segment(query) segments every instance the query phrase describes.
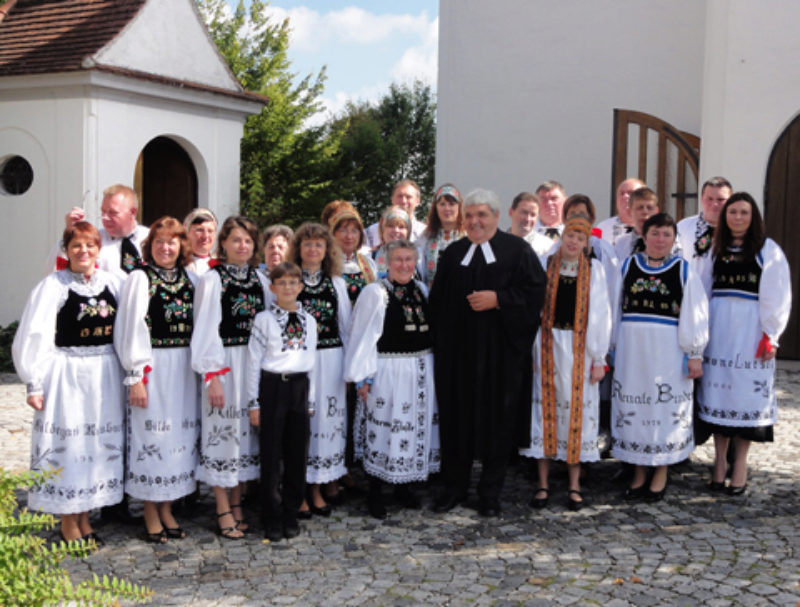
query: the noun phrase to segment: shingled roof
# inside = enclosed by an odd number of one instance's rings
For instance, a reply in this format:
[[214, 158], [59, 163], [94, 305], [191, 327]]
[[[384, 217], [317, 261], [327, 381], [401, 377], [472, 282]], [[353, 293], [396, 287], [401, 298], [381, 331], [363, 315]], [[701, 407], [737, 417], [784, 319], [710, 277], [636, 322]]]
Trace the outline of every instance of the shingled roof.
[[0, 76], [64, 72], [82, 69], [83, 58], [94, 54], [121, 32], [147, 0], [18, 0], [0, 24]]

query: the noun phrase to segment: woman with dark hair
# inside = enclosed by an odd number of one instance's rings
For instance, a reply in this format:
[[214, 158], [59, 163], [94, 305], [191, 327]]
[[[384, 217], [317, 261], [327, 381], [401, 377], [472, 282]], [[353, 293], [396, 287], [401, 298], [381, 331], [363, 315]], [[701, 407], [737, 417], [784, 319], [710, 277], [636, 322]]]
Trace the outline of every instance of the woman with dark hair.
[[447, 182], [436, 191], [428, 216], [427, 226], [422, 235], [415, 243], [419, 251], [418, 274], [421, 280], [430, 288], [433, 282], [440, 254], [447, 246], [465, 235], [463, 224], [463, 202], [461, 194], [453, 184]]
[[773, 426], [777, 418], [777, 402], [774, 387], [775, 357], [779, 339], [787, 324], [791, 309], [790, 271], [785, 255], [777, 244], [765, 236], [765, 227], [755, 200], [747, 192], [736, 192], [727, 200], [720, 214], [712, 249], [712, 275], [707, 284], [712, 284], [710, 312], [710, 339], [704, 355], [703, 376], [698, 397], [700, 419], [709, 425], [714, 437], [716, 458], [710, 488], [715, 491], [724, 491], [727, 468], [726, 454], [729, 442], [733, 438], [735, 457], [728, 494], [743, 495], [747, 482], [747, 455], [751, 442], [772, 442]]
[[123, 497], [123, 464], [124, 430], [122, 372], [113, 344], [121, 281], [111, 274], [95, 268], [102, 240], [97, 229], [87, 222], [79, 221], [65, 231], [62, 239], [68, 262], [68, 268], [50, 274], [35, 287], [26, 304], [12, 347], [13, 360], [18, 374], [27, 387], [27, 404], [33, 408], [31, 470], [61, 469], [60, 473], [29, 490], [28, 508], [60, 515], [63, 540], [98, 539], [89, 520], [89, 510], [119, 503]]
[[388, 277], [367, 286], [359, 297], [354, 310], [350, 341], [345, 359], [345, 378], [356, 383], [360, 398], [356, 440], [358, 453], [370, 481], [368, 504], [370, 515], [379, 519], [386, 518], [387, 514], [382, 495], [382, 486], [385, 481], [395, 486], [395, 496], [402, 505], [409, 508], [418, 508], [421, 502], [408, 485], [413, 482], [424, 481], [440, 468], [440, 457], [437, 414], [433, 377], [432, 343], [427, 304], [427, 290], [423, 283], [413, 280], [418, 254], [414, 244], [404, 239], [390, 242], [386, 245], [389, 267]]
[[[644, 222], [642, 232], [645, 250], [627, 258], [621, 266], [621, 280], [616, 295], [613, 349], [615, 344], [615, 371], [612, 395], [612, 454], [620, 460], [635, 465], [632, 483], [625, 493], [625, 499], [655, 501], [663, 499], [668, 484], [668, 466], [686, 459], [693, 450], [693, 379], [701, 376], [703, 350], [708, 340], [708, 303], [700, 280], [686, 260], [672, 254], [677, 228], [672, 217], [665, 213], [657, 213]], [[648, 485], [649, 468], [654, 468]]]
[[347, 474], [345, 461], [347, 434], [346, 386], [343, 376], [343, 360], [351, 309], [346, 285], [342, 277], [342, 252], [327, 228], [318, 223], [304, 223], [295, 233], [290, 250], [289, 260], [302, 268], [302, 290], [296, 300], [316, 319], [318, 334], [313, 392], [316, 400], [310, 422], [310, 435], [306, 476], [309, 493], [308, 499], [301, 506], [299, 517], [308, 518], [312, 513], [328, 517], [332, 509], [321, 494], [320, 485], [336, 481]]
[[282, 224], [275, 224], [268, 227], [262, 232], [260, 242], [260, 249], [263, 253], [263, 263], [258, 266], [267, 278], [273, 268], [287, 259], [289, 248], [294, 232], [290, 227]]
[[203, 392], [200, 453], [196, 478], [213, 486], [219, 531], [222, 536], [232, 540], [242, 538], [247, 526], [243, 522], [241, 507], [241, 483], [259, 478], [258, 436], [251, 429], [244, 385], [248, 344], [255, 314], [264, 310], [268, 298], [266, 281], [256, 269], [258, 232], [255, 223], [243, 216], [231, 216], [225, 220], [219, 234], [217, 256], [220, 263], [214, 266], [199, 281], [195, 299], [195, 325], [191, 340], [192, 368], [201, 375], [206, 388]]
[[608, 351], [611, 329], [611, 314], [608, 290], [603, 268], [599, 261], [589, 259], [586, 254], [591, 228], [589, 216], [572, 213], [566, 220], [559, 248], [547, 260], [547, 283], [541, 327], [534, 346], [534, 366], [539, 369], [534, 390], [531, 420], [531, 447], [520, 451], [523, 456], [538, 458], [538, 487], [529, 504], [535, 508], [543, 508], [549, 501], [549, 468], [551, 459], [566, 461], [569, 479], [567, 502], [569, 509], [578, 510], [585, 505], [580, 486], [580, 462], [598, 461], [601, 457], [598, 441], [599, 417], [599, 402], [598, 383], [605, 375], [605, 358]]
[[191, 367], [190, 343], [193, 325], [194, 284], [198, 278], [184, 268], [191, 256], [186, 230], [178, 220], [165, 216], [154, 222], [142, 247], [144, 265], [131, 273], [123, 286], [114, 343], [126, 376], [124, 382], [129, 391], [126, 494], [143, 501], [147, 541], [163, 544], [168, 538], [181, 539], [186, 536], [172, 514], [172, 502], [195, 491], [196, 447], [199, 429], [199, 382]]
[[346, 282], [350, 302], [354, 305], [361, 291], [366, 285], [375, 281], [377, 277], [377, 269], [374, 261], [359, 251], [363, 247], [364, 237], [364, 230], [362, 220], [354, 206], [346, 201], [338, 200], [330, 203], [323, 209], [322, 218], [323, 225], [327, 225], [330, 231], [343, 253], [343, 270], [342, 277]]

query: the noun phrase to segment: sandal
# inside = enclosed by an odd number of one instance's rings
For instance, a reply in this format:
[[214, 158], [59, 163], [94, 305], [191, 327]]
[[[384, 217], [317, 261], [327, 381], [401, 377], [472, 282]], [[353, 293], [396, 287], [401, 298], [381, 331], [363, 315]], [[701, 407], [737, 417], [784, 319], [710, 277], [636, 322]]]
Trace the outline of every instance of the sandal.
[[[549, 499], [549, 488], [543, 487], [539, 487], [534, 493], [529, 503], [529, 506], [536, 509], [540, 509], [545, 507], [548, 503]], [[535, 497], [540, 493], [544, 492], [544, 497]]]
[[[578, 511], [584, 507], [585, 503], [581, 491], [573, 489], [568, 490], [568, 497], [567, 501], [569, 510], [574, 511]], [[581, 499], [577, 500], [572, 498], [573, 494], [574, 495]]]
[[219, 526], [219, 519], [227, 515], [234, 516], [230, 510], [222, 513], [217, 513], [217, 534], [227, 539], [236, 540], [244, 538], [244, 534], [242, 530], [238, 528], [238, 524], [234, 524], [233, 526], [223, 527]]
[[[234, 520], [236, 521], [236, 528], [242, 531], [246, 531], [250, 526], [245, 522], [243, 518], [239, 519], [234, 516]], [[234, 509], [238, 508], [241, 514], [243, 512], [241, 504], [231, 504], [230, 507], [231, 511]]]
[[164, 527], [167, 537], [173, 539], [183, 539], [187, 537], [186, 532], [180, 526], [173, 528], [168, 527]]
[[151, 533], [145, 530], [144, 537], [145, 541], [156, 544], [165, 544], [167, 541], [167, 535], [165, 530], [162, 526], [162, 528], [159, 532]]

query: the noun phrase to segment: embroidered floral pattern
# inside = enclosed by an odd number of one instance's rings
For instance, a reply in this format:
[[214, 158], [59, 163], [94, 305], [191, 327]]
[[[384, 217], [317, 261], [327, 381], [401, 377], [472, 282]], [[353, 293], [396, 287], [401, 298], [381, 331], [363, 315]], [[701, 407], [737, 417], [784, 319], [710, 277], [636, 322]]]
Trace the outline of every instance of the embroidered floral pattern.
[[80, 309], [76, 319], [79, 321], [86, 317], [93, 317], [98, 316], [101, 318], [105, 318], [112, 314], [117, 310], [104, 299], [98, 300], [92, 296], [87, 303], [80, 303]]
[[631, 287], [630, 289], [632, 293], [650, 292], [655, 293], [659, 293], [663, 295], [668, 295], [670, 292], [666, 284], [661, 281], [662, 280], [651, 275], [648, 279], [638, 278]]

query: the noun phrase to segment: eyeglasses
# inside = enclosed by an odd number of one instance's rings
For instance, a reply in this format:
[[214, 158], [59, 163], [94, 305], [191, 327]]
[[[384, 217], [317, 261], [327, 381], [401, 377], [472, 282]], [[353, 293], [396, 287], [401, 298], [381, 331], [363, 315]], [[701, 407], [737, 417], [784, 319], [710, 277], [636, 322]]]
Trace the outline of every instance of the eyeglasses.
[[299, 285], [300, 281], [296, 279], [289, 279], [285, 280], [277, 280], [272, 283], [277, 287], [282, 288], [291, 287], [295, 287]]

